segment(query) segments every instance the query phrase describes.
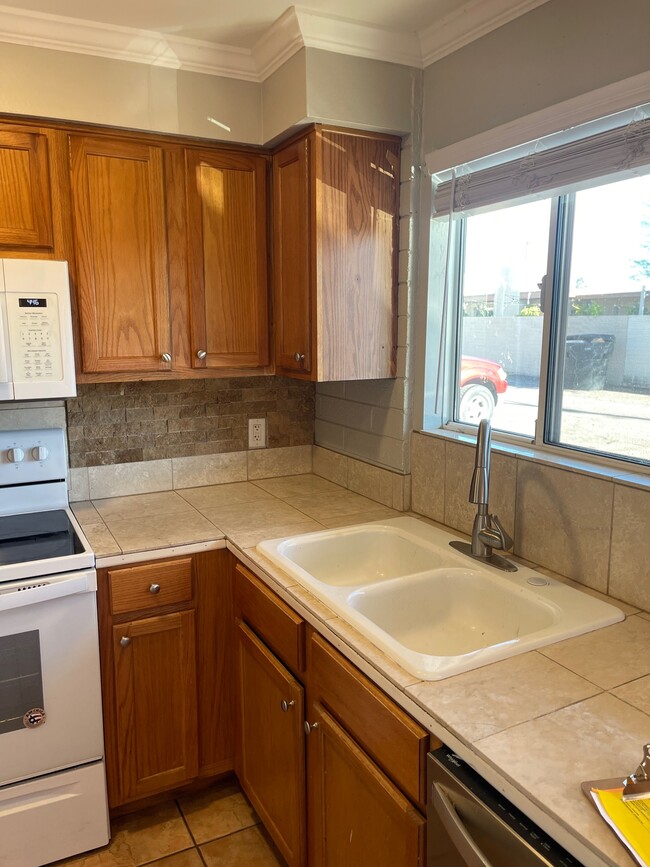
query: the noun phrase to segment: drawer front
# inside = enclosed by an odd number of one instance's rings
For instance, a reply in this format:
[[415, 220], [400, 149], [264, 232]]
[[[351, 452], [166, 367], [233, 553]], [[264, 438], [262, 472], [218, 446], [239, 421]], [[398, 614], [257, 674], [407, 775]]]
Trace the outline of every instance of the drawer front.
[[294, 672], [304, 671], [305, 653], [305, 622], [287, 605], [251, 572], [240, 564], [236, 565], [235, 597], [236, 609], [241, 617], [267, 644], [282, 661]]
[[355, 667], [315, 632], [311, 637], [309, 650], [311, 683], [313, 694], [310, 700], [322, 703], [357, 742], [412, 801], [424, 809], [426, 794], [426, 760], [430, 739], [429, 733], [413, 720]]
[[168, 561], [158, 561], [137, 566], [109, 570], [108, 575], [110, 584], [111, 610], [113, 615], [155, 607], [192, 601], [192, 557]]

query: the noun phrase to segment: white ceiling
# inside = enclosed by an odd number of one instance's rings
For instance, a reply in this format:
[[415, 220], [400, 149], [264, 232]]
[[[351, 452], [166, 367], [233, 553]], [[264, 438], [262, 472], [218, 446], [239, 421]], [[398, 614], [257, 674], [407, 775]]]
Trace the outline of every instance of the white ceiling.
[[310, 7], [288, 6], [285, 0], [105, 0], [6, 0], [0, 7], [0, 40], [171, 66], [222, 75], [262, 80], [303, 45], [422, 67], [540, 5], [548, 0], [308, 0]]

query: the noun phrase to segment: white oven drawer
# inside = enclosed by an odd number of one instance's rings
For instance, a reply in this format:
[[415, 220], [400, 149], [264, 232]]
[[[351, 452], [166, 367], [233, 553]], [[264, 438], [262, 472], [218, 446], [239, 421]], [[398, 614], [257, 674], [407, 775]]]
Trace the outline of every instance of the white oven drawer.
[[0, 867], [36, 867], [105, 845], [110, 837], [105, 790], [104, 766], [102, 761], [90, 765], [36, 779], [0, 790]]
[[48, 586], [6, 593], [10, 585], [0, 585], [0, 786], [100, 759], [103, 755], [100, 673], [94, 569], [72, 574], [63, 579], [57, 575]]

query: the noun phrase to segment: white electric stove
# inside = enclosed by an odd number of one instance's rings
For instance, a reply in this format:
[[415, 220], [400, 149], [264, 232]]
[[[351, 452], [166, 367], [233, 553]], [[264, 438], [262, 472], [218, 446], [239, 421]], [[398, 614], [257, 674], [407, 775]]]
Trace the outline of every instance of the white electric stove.
[[0, 867], [37, 867], [108, 843], [109, 831], [105, 781], [94, 555], [69, 507], [66, 482], [67, 464], [63, 430], [0, 431]]

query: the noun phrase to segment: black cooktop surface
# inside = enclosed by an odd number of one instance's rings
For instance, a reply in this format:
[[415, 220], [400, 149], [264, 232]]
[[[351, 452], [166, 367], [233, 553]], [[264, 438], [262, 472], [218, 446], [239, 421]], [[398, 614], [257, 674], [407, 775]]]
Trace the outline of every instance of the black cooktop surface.
[[82, 553], [84, 549], [65, 510], [46, 511], [0, 517], [0, 566], [48, 559]]

